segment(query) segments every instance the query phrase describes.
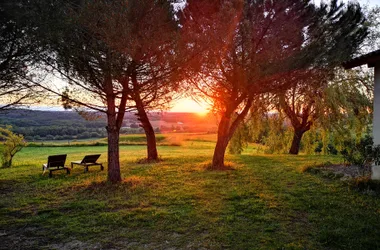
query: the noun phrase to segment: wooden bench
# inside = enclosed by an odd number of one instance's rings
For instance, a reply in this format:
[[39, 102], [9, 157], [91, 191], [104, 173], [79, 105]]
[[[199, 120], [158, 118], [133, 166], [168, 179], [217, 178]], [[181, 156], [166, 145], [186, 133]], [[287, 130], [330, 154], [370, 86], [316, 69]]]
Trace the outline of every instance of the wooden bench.
[[65, 166], [65, 163], [67, 155], [65, 154], [63, 155], [58, 155], [48, 156], [48, 161], [47, 163], [42, 165], [43, 174], [45, 174], [46, 171], [49, 170], [49, 177], [52, 177], [52, 173], [53, 171], [62, 170], [66, 170], [67, 174], [70, 174], [70, 170], [69, 168]]
[[71, 168], [73, 168], [75, 164], [76, 165], [80, 165], [84, 167], [84, 172], [87, 172], [89, 166], [100, 166], [100, 169], [103, 170], [104, 170], [102, 163], [98, 163], [96, 162], [100, 156], [100, 154], [95, 154], [97, 155], [87, 155], [80, 161], [75, 161], [71, 162]]

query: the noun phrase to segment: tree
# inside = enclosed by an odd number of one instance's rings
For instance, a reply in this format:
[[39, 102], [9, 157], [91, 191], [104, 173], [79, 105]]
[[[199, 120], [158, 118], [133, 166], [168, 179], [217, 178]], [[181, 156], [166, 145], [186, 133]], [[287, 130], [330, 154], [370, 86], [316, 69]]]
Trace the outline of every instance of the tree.
[[358, 50], [358, 54], [366, 54], [370, 52], [375, 50], [380, 49], [380, 31], [379, 33], [380, 25], [380, 8], [379, 6], [372, 8], [368, 8], [370, 7], [366, 6], [365, 11], [366, 12], [367, 24], [369, 33], [365, 40], [361, 46], [359, 52]]
[[[359, 70], [347, 71], [337, 69], [333, 78], [327, 82], [322, 84], [313, 83], [311, 79], [305, 79], [304, 84], [294, 84], [286, 91], [277, 97], [273, 110], [278, 109], [279, 114], [279, 121], [283, 128], [285, 123], [292, 128], [293, 138], [289, 138], [287, 130], [281, 133], [279, 129], [267, 124], [266, 120], [259, 122], [259, 128], [264, 125], [270, 128], [270, 132], [266, 135], [265, 144], [273, 152], [277, 151], [280, 152], [288, 150], [289, 154], [296, 150], [296, 154], [301, 150], [301, 146], [310, 153], [316, 148], [317, 143], [321, 145], [320, 150], [325, 153], [331, 151], [331, 146], [339, 149], [345, 141], [355, 138], [358, 140], [365, 134], [371, 121], [373, 86], [373, 76], [372, 72]], [[272, 139], [277, 137], [277, 141]], [[316, 79], [322, 79], [321, 76]], [[282, 117], [281, 114], [287, 115]], [[319, 86], [318, 90], [315, 86]], [[304, 135], [308, 137], [304, 139]], [[312, 130], [312, 135], [309, 131]]]
[[318, 126], [318, 122], [327, 129], [336, 129], [341, 130], [353, 122], [357, 121], [362, 124], [361, 128], [365, 127], [368, 121], [369, 112], [372, 108], [371, 96], [370, 92], [373, 88], [370, 82], [373, 78], [370, 72], [362, 72], [358, 71], [344, 72], [333, 67], [334, 72], [335, 76], [326, 76], [327, 69], [323, 72], [312, 73], [311, 77], [295, 79], [289, 89], [277, 95], [278, 99], [278, 106], [287, 116], [293, 128], [293, 137], [291, 146], [289, 150], [289, 154], [298, 154], [304, 133], [310, 130], [314, 126]]
[[278, 109], [281, 109], [287, 116], [293, 129], [293, 139], [289, 150], [289, 154], [298, 154], [299, 152], [302, 137], [305, 132], [309, 131], [318, 118], [326, 111], [323, 101], [323, 95], [327, 85], [327, 80], [324, 72], [316, 71], [318, 72], [311, 72], [309, 76], [303, 78], [299, 76], [289, 79], [292, 83], [289, 89], [277, 94], [278, 102]]
[[[281, 80], [298, 72], [307, 71], [312, 67], [323, 65], [327, 57], [332, 62], [340, 62], [342, 58], [337, 52], [349, 43], [354, 47], [361, 41], [366, 34], [365, 28], [361, 26], [363, 18], [359, 7], [353, 5], [345, 10], [334, 1], [329, 6], [323, 5], [319, 8], [308, 1], [252, 1], [227, 0], [223, 1], [188, 1], [188, 5], [183, 12], [184, 19], [183, 23], [184, 31], [190, 41], [187, 46], [194, 58], [189, 68], [193, 70], [191, 82], [199, 94], [212, 101], [221, 118], [218, 129], [218, 136], [212, 163], [213, 168], [223, 168], [225, 151], [230, 140], [239, 124], [244, 120], [256, 98], [265, 93], [277, 93], [286, 89], [290, 82]], [[320, 40], [308, 39], [320, 36]]]
[[324, 98], [324, 104], [326, 107], [326, 111], [318, 122], [319, 127], [332, 132], [336, 136], [335, 143], [338, 147], [345, 140], [355, 138], [358, 143], [365, 133], [366, 134], [372, 123], [374, 80], [373, 72], [359, 69], [347, 71], [341, 70], [337, 72], [336, 76], [325, 91]]
[[[333, 77], [337, 66], [341, 63], [349, 59], [357, 50], [365, 37], [365, 19], [359, 5], [348, 4], [345, 9], [343, 4], [338, 5], [333, 1], [330, 6], [322, 4], [320, 8], [319, 13], [324, 16], [330, 17], [335, 16], [327, 25], [324, 19], [319, 20], [315, 23], [319, 27], [308, 32], [308, 43], [320, 46], [325, 44], [324, 49], [330, 53], [322, 53], [321, 61], [316, 64], [312, 65], [305, 71], [291, 76], [283, 80], [291, 82], [290, 88], [277, 94], [279, 106], [289, 118], [294, 131], [293, 138], [289, 154], [298, 154], [302, 137], [305, 132], [309, 130], [315, 121], [324, 112], [323, 97], [323, 93], [329, 82]], [[340, 43], [337, 44], [331, 40], [332, 37]]]
[[[147, 161], [158, 161], [155, 133], [146, 113], [151, 110], [158, 110], [167, 107], [168, 103], [173, 99], [174, 93], [178, 88], [178, 84], [181, 68], [180, 57], [177, 56], [178, 25], [174, 17], [174, 11], [170, 1], [164, 0], [156, 1], [146, 0], [144, 1], [117, 1], [111, 4], [105, 2], [94, 4], [85, 15], [84, 25], [87, 26], [112, 48], [121, 53], [125, 66], [120, 70], [120, 74], [117, 80], [121, 85], [127, 85], [128, 89], [127, 100], [127, 107], [132, 110], [136, 110], [138, 119], [145, 133], [147, 141]], [[117, 17], [110, 18], [115, 12]], [[107, 21], [99, 23], [98, 19]], [[101, 9], [100, 13], [95, 9]], [[130, 22], [122, 22], [126, 19]], [[97, 13], [96, 17], [93, 13]]]
[[26, 144], [22, 135], [18, 135], [12, 132], [11, 129], [12, 127], [8, 126], [5, 128], [0, 128], [0, 139], [4, 141], [3, 146], [1, 150], [2, 166], [4, 168], [8, 168], [12, 166], [12, 161], [15, 154], [19, 152]]
[[147, 115], [147, 110], [160, 107], [166, 104], [170, 99], [169, 93], [175, 88], [173, 75], [176, 68], [172, 60], [173, 56], [176, 26], [170, 2], [164, 1], [143, 0], [115, 1], [75, 1], [51, 0], [47, 8], [46, 1], [39, 4], [33, 3], [43, 20], [37, 20], [38, 34], [40, 41], [50, 52], [42, 56], [45, 64], [57, 71], [69, 80], [70, 84], [63, 93], [54, 92], [62, 97], [62, 101], [66, 107], [82, 107], [107, 114], [108, 152], [108, 178], [112, 183], [121, 181], [119, 157], [119, 134], [125, 112], [129, 110], [135, 110], [147, 136], [148, 160], [158, 160], [154, 132]]
[[212, 100], [215, 110], [220, 114], [220, 120], [218, 128], [218, 136], [213, 158], [212, 168], [219, 169], [224, 167], [224, 156], [228, 144], [238, 126], [247, 115], [256, 96], [277, 88], [277, 82], [269, 79], [281, 75], [278, 62], [282, 61], [282, 72], [289, 66], [284, 60], [293, 54], [293, 49], [297, 44], [302, 42], [302, 20], [309, 14], [309, 10], [303, 1], [293, 4], [289, 1], [274, 2], [262, 1], [232, 1], [189, 1], [183, 16], [187, 17], [184, 22], [184, 29], [190, 41], [189, 46], [193, 54], [197, 55], [193, 61], [194, 72], [192, 75], [191, 82], [199, 95], [206, 99]]
[[19, 9], [17, 3], [7, 0], [0, 3], [0, 101], [1, 103], [0, 110], [8, 109], [20, 105], [29, 103], [36, 94], [35, 90], [31, 90], [32, 84], [26, 80], [29, 74], [31, 64], [33, 60], [33, 57], [38, 50], [37, 46], [32, 42], [25, 31], [28, 28], [23, 17], [16, 14]]

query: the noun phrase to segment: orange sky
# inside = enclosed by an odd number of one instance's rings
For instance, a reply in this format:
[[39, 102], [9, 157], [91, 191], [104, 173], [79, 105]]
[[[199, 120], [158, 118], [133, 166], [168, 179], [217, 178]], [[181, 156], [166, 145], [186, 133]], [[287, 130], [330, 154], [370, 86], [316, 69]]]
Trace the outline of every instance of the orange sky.
[[[176, 101], [173, 101], [171, 105], [173, 107], [168, 111], [175, 112], [181, 112], [196, 113], [205, 114], [210, 111], [210, 105], [205, 102], [197, 102], [189, 98], [182, 98]], [[67, 82], [61, 78], [54, 75], [50, 75], [47, 82], [49, 88], [53, 89], [58, 92], [62, 91], [63, 87], [67, 86]], [[49, 110], [64, 110], [57, 102], [57, 96], [52, 96], [53, 101], [47, 102], [48, 101], [43, 102], [38, 105], [32, 105], [34, 109]]]
[[[172, 108], [167, 111], [176, 112], [197, 113], [201, 114], [202, 115], [208, 113], [210, 110], [210, 105], [204, 102], [196, 102], [190, 98], [182, 98], [172, 103]], [[51, 99], [54, 99], [53, 101], [31, 105], [32, 110], [33, 109], [42, 110], [48, 110], [53, 111], [64, 110], [62, 106], [58, 104], [57, 103], [57, 97], [55, 96]]]
[[173, 106], [170, 110], [170, 111], [175, 112], [181, 112], [200, 113], [206, 113], [209, 111], [210, 107], [208, 104], [203, 102], [201, 103], [196, 102], [190, 98], [183, 98], [173, 103]]

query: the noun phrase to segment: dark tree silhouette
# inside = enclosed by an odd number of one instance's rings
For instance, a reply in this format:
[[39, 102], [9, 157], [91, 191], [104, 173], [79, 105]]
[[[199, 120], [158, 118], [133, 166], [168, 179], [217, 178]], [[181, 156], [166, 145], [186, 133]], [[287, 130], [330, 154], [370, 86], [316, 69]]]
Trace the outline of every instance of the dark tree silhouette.
[[27, 34], [26, 29], [30, 28], [27, 24], [25, 18], [17, 15], [18, 9], [17, 1], [9, 1], [5, 0], [0, 2], [0, 104], [0, 110], [3, 110], [30, 103], [35, 100], [31, 97], [36, 97], [36, 90], [31, 90], [32, 84], [26, 79], [29, 77], [30, 67], [35, 58], [34, 55], [38, 51], [38, 47], [33, 42]]
[[278, 98], [278, 104], [290, 120], [294, 132], [291, 147], [289, 151], [290, 154], [298, 154], [303, 134], [311, 128], [317, 119], [323, 115], [326, 110], [325, 93], [329, 82], [334, 79], [335, 72], [338, 72], [337, 67], [340, 67], [341, 63], [349, 59], [359, 48], [367, 33], [367, 29], [364, 25], [365, 19], [363, 14], [359, 5], [350, 3], [346, 6], [342, 3], [338, 5], [336, 1], [332, 1], [330, 5], [322, 4], [317, 11], [317, 17], [321, 16], [326, 18], [316, 19], [308, 30], [306, 44], [311, 50], [305, 50], [304, 58], [308, 60], [313, 60], [312, 56], [316, 56], [318, 59], [301, 72], [297, 72], [281, 80], [288, 81], [290, 88], [277, 94]]
[[[220, 121], [218, 129], [218, 137], [213, 158], [212, 168], [219, 169], [224, 167], [224, 157], [226, 148], [237, 127], [245, 118], [255, 98], [264, 93], [278, 93], [288, 88], [291, 82], [281, 80], [296, 72], [307, 71], [319, 65], [324, 65], [326, 59], [339, 63], [344, 57], [340, 56], [340, 51], [346, 51], [345, 45], [354, 48], [362, 41], [367, 32], [362, 25], [364, 20], [361, 11], [355, 4], [344, 9], [334, 1], [328, 6], [322, 5], [319, 9], [309, 1], [254, 1], [248, 0], [244, 1], [232, 0], [214, 1], [189, 1], [181, 16], [183, 21], [183, 32], [187, 40], [187, 52], [195, 57], [189, 67], [191, 82], [197, 93], [208, 99], [213, 101], [215, 110], [220, 114]], [[309, 40], [315, 36], [321, 38]]]
[[62, 96], [62, 100], [67, 107], [77, 106], [105, 113], [107, 117], [108, 147], [108, 179], [112, 182], [121, 181], [119, 157], [119, 133], [125, 112], [129, 110], [135, 110], [147, 137], [148, 147], [148, 160], [158, 160], [154, 131], [147, 116], [147, 111], [165, 106], [170, 100], [170, 94], [172, 90], [176, 89], [175, 78], [178, 67], [174, 60], [174, 54], [177, 27], [170, 1], [137, 0], [121, 1], [68, 1], [52, 0], [49, 6], [44, 0], [40, 4], [32, 3], [44, 20], [36, 20], [41, 43], [50, 51], [41, 57], [45, 64], [57, 71], [67, 78], [70, 84], [63, 93], [55, 93]]

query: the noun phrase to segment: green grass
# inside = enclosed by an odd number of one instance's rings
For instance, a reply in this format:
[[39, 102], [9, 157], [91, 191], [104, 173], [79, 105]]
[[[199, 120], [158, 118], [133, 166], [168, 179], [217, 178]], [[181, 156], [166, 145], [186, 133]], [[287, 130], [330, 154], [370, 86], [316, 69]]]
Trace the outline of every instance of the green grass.
[[304, 172], [304, 166], [319, 164], [328, 161], [335, 163], [341, 161], [337, 157], [272, 155], [257, 154], [252, 145], [242, 156], [227, 155], [227, 159], [235, 170], [223, 171], [209, 171], [204, 168], [211, 159], [214, 143], [195, 139], [182, 138], [181, 147], [159, 146], [159, 153], [164, 161], [154, 164], [135, 164], [146, 155], [145, 146], [120, 146], [122, 179], [122, 184], [112, 185], [106, 182], [106, 171], [101, 172], [98, 167], [94, 167], [86, 174], [81, 167], [75, 167], [69, 176], [63, 171], [55, 172], [53, 179], [41, 175], [41, 164], [45, 162], [48, 155], [68, 153], [67, 161], [80, 160], [85, 154], [102, 153], [100, 161], [106, 162], [106, 146], [90, 147], [35, 147], [25, 148], [16, 156], [13, 169], [0, 169], [0, 249], [61, 249], [207, 249], [380, 249], [380, 202], [377, 196], [366, 195], [351, 189], [339, 181]]
[[[133, 135], [121, 135], [120, 138], [120, 142], [140, 142], [145, 143], [146, 141], [146, 139], [145, 134], [137, 135], [131, 134]], [[163, 141], [166, 137], [165, 136], [161, 134], [157, 134], [156, 137], [156, 141], [159, 142]]]

